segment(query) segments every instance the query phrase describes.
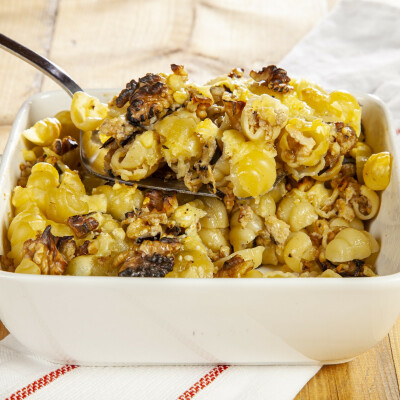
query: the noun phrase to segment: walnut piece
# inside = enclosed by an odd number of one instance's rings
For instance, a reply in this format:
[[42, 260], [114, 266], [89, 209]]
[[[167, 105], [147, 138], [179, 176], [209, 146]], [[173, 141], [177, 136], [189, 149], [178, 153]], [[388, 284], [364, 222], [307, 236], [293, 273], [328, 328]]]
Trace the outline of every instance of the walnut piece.
[[287, 75], [286, 69], [279, 68], [274, 65], [271, 65], [267, 67], [263, 67], [261, 71], [257, 72], [253, 70], [250, 73], [251, 78], [252, 78], [261, 85], [265, 86], [274, 91], [287, 93], [293, 88], [289, 85], [290, 79]]
[[150, 212], [166, 213], [167, 217], [171, 216], [178, 206], [178, 203], [175, 192], [166, 193], [159, 190], [152, 189], [146, 192], [142, 207], [142, 211], [152, 213]]
[[358, 139], [357, 135], [354, 129], [349, 125], [342, 122], [337, 122], [339, 123], [335, 123], [336, 133], [336, 140], [340, 147], [340, 154], [343, 155], [348, 154], [352, 148], [356, 146]]
[[267, 232], [268, 232], [275, 243], [279, 246], [283, 246], [285, 243], [290, 233], [290, 226], [286, 223], [275, 216], [268, 216], [265, 220], [265, 224]]
[[371, 265], [365, 263], [365, 261], [356, 259], [346, 263], [342, 263], [337, 266], [327, 261], [321, 264], [322, 270], [331, 269], [343, 277], [362, 277], [373, 276], [375, 275], [372, 269]]
[[232, 128], [236, 130], [242, 130], [241, 121], [241, 115], [246, 103], [242, 101], [235, 101], [223, 100], [224, 105], [225, 107], [225, 111], [229, 118]]
[[70, 226], [74, 233], [78, 238], [84, 238], [88, 233], [97, 229], [99, 225], [98, 221], [94, 218], [89, 216], [90, 214], [84, 215], [76, 215], [68, 218], [67, 225]]
[[244, 69], [242, 68], [233, 68], [229, 74], [228, 73], [228, 77], [233, 78], [242, 78], [244, 73]]
[[51, 227], [49, 224], [40, 236], [39, 233], [36, 239], [30, 239], [26, 241], [23, 246], [23, 258], [29, 258], [39, 266], [42, 274], [60, 275], [64, 273], [68, 262], [61, 252], [57, 249], [57, 242], [61, 239], [51, 234]]
[[254, 269], [254, 261], [245, 261], [240, 255], [236, 255], [226, 261], [225, 261], [223, 265], [219, 270], [214, 276], [216, 278], [239, 278], [243, 276], [248, 272]]
[[53, 149], [55, 153], [59, 155], [63, 155], [72, 150], [73, 150], [78, 147], [78, 143], [75, 139], [70, 136], [68, 136], [61, 139], [56, 139], [53, 144]]
[[162, 117], [168, 109], [173, 103], [172, 90], [167, 86], [165, 78], [157, 74], [149, 73], [137, 81], [131, 80], [121, 92], [116, 99], [116, 103], [117, 107], [122, 108], [128, 101], [130, 104], [127, 109], [126, 118], [133, 126], [148, 125], [153, 117]]
[[136, 248], [122, 253], [117, 256], [113, 263], [115, 267], [120, 266], [119, 273], [118, 275], [124, 277], [164, 277], [167, 273], [172, 271], [174, 264], [174, 255], [181, 250], [181, 243], [175, 238], [169, 238], [165, 237], [158, 240], [145, 240]]

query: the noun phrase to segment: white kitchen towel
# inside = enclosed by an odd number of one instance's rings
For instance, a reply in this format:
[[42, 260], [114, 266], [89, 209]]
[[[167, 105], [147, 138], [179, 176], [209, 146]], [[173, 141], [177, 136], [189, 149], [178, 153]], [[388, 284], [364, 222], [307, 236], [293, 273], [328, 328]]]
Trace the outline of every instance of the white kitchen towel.
[[[306, 382], [318, 371], [319, 366], [223, 366], [113, 367], [91, 367], [61, 366], [41, 360], [22, 348], [13, 337], [9, 336], [0, 343], [0, 398], [13, 400], [30, 399], [80, 399], [86, 398], [107, 399], [235, 399], [292, 399]], [[306, 77], [328, 87], [346, 89], [350, 91], [373, 93], [382, 98], [388, 105], [393, 115], [396, 128], [400, 127], [400, 9], [380, 2], [356, 1], [345, 0], [300, 43], [285, 58], [280, 65], [287, 69], [290, 76]]]
[[129, 400], [134, 399], [159, 400], [177, 399], [182, 400], [199, 399], [239, 399], [243, 400], [272, 399], [292, 399], [310, 378], [319, 370], [320, 366], [229, 366], [225, 365], [211, 366], [146, 366], [124, 367], [83, 367], [53, 364], [32, 355], [10, 335], [1, 342], [0, 349], [0, 398], [9, 400], [36, 399], [48, 400], [83, 399], [109, 400], [110, 399]]

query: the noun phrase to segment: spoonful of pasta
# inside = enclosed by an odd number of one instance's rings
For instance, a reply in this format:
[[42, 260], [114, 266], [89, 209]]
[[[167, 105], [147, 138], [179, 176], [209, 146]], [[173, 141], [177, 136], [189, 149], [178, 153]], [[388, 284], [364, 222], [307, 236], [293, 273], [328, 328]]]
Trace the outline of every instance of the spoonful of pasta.
[[[284, 92], [290, 79], [286, 75], [286, 71], [271, 65], [258, 73], [251, 71], [251, 80], [244, 78], [242, 69], [234, 69], [229, 75], [215, 79], [206, 85], [200, 86], [188, 81], [188, 75], [182, 66], [171, 64], [172, 74], [147, 74], [137, 80], [131, 80], [121, 92], [107, 105], [84, 91], [65, 71], [49, 60], [0, 33], [0, 46], [38, 69], [57, 83], [72, 97], [71, 110], [71, 119], [80, 131], [80, 156], [82, 164], [88, 172], [104, 180], [138, 186], [143, 188], [164, 190], [215, 197], [232, 196], [239, 198], [257, 197], [268, 192], [286, 176], [286, 172], [276, 166], [273, 142], [288, 119], [287, 108], [273, 97], [265, 95], [248, 97], [249, 86], [268, 76], [280, 82], [279, 91]], [[267, 126], [257, 119], [257, 109], [271, 107], [275, 111], [274, 124]], [[271, 135], [272, 145], [263, 142], [266, 132]]]

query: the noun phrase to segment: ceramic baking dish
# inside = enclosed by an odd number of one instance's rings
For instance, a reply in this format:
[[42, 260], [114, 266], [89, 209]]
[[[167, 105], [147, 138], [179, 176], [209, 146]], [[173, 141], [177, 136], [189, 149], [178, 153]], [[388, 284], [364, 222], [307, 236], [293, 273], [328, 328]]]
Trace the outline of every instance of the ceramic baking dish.
[[[0, 318], [12, 334], [23, 344], [40, 356], [56, 362], [89, 365], [178, 364], [313, 364], [342, 362], [352, 358], [377, 344], [388, 332], [399, 316], [400, 308], [400, 248], [398, 236], [400, 232], [398, 151], [400, 140], [392, 130], [386, 109], [380, 100], [373, 96], [364, 95], [357, 97], [363, 108], [363, 120], [367, 141], [377, 151], [389, 150], [394, 158], [393, 173], [390, 185], [382, 195], [381, 209], [378, 216], [370, 225], [370, 231], [382, 244], [376, 264], [379, 277], [335, 279], [312, 278], [276, 279], [217, 279], [213, 280], [58, 276], [38, 276], [17, 274], [0, 271]], [[0, 169], [0, 214], [2, 230], [4, 237], [11, 213], [10, 194], [19, 174], [23, 143], [20, 137], [21, 132], [36, 121], [69, 107], [70, 99], [62, 92], [50, 92], [32, 96], [21, 108], [14, 123]], [[90, 92], [105, 100], [118, 90], [96, 90]]]

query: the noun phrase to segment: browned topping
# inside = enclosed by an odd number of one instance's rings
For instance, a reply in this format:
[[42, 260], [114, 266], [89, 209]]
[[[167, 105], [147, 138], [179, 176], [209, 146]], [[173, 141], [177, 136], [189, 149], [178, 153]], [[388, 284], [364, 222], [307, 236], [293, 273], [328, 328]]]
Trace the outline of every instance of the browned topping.
[[244, 69], [242, 68], [233, 68], [229, 74], [227, 75], [231, 78], [242, 78], [244, 73]]
[[246, 227], [247, 224], [252, 221], [254, 217], [254, 213], [251, 207], [247, 204], [244, 204], [239, 206], [239, 210], [238, 221], [242, 226], [242, 227]]
[[196, 114], [199, 118], [203, 119], [207, 117], [207, 110], [213, 103], [213, 99], [212, 99], [201, 94], [194, 89], [189, 89], [190, 95], [190, 101], [187, 105], [186, 107], [188, 111], [192, 112], [196, 112]]
[[0, 258], [0, 260], [1, 270], [10, 272], [14, 272], [15, 268], [14, 265], [13, 260], [9, 258], [5, 255], [1, 255]]
[[213, 97], [214, 101], [215, 104], [219, 104], [222, 105], [222, 97], [225, 92], [225, 91], [224, 87], [220, 86], [214, 86], [210, 88], [210, 92]]
[[224, 196], [223, 199], [224, 203], [226, 208], [228, 212], [231, 211], [234, 205], [235, 201], [235, 196], [233, 192], [233, 186], [230, 182], [225, 188], [221, 188], [221, 193], [222, 191]]
[[77, 247], [77, 246], [73, 236], [65, 236], [63, 237], [55, 237], [56, 239], [56, 243], [57, 247], [60, 252], [69, 263], [76, 255]]
[[77, 237], [81, 238], [85, 236], [90, 232], [98, 228], [99, 224], [96, 219], [87, 215], [74, 215], [76, 216], [69, 217], [67, 221], [67, 225], [71, 227]]
[[178, 202], [176, 197], [176, 193], [172, 192], [168, 193], [153, 189], [155, 190], [150, 190], [146, 193], [142, 208], [146, 212], [152, 212], [165, 213], [168, 217], [171, 216], [178, 206]]
[[243, 276], [254, 268], [254, 264], [253, 261], [246, 261], [239, 255], [235, 255], [235, 256], [225, 261], [223, 265], [219, 271], [213, 276], [216, 278], [239, 278]]
[[133, 126], [142, 125], [148, 123], [151, 118], [157, 116], [172, 105], [173, 99], [169, 89], [165, 82], [164, 78], [156, 74], [149, 73], [139, 79], [139, 81], [131, 80], [121, 92], [116, 99], [116, 103], [117, 107], [121, 108], [129, 101], [130, 104], [127, 110], [126, 118]]
[[261, 71], [257, 72], [253, 70], [250, 73], [251, 78], [252, 78], [261, 85], [266, 87], [277, 92], [282, 92], [286, 93], [292, 89], [292, 87], [288, 85], [291, 79], [287, 75], [287, 73], [284, 69], [276, 67], [275, 65], [271, 65], [267, 67], [263, 67]]
[[86, 255], [91, 254], [89, 255], [95, 254], [98, 250], [96, 243], [93, 241], [85, 240], [83, 244], [80, 246], [78, 248], [76, 252], [76, 257], [83, 255]]
[[141, 277], [164, 277], [167, 273], [172, 271], [174, 264], [174, 257], [181, 249], [181, 245], [177, 239], [164, 237], [159, 240], [149, 241], [151, 240], [145, 240], [136, 248], [120, 254], [114, 259], [113, 266], [120, 267], [118, 276]]
[[361, 214], [365, 215], [365, 216], [370, 214], [372, 210], [372, 205], [367, 197], [360, 195], [356, 200], [356, 201], [358, 204], [358, 210], [359, 210]]
[[171, 64], [171, 70], [172, 70], [174, 74], [185, 77], [189, 76], [188, 75], [188, 74], [184, 68], [184, 66], [183, 65]]
[[139, 252], [140, 252], [146, 255], [149, 255], [157, 253], [158, 254], [170, 256], [175, 253], [179, 252], [181, 248], [181, 244], [177, 238], [172, 238], [164, 237], [159, 240], [155, 241], [145, 240], [140, 244], [139, 248]]
[[27, 182], [30, 175], [33, 164], [32, 162], [26, 162], [20, 164], [20, 172], [21, 170], [20, 176], [17, 182], [17, 185], [22, 187], [26, 187]]
[[36, 239], [30, 239], [26, 241], [23, 246], [23, 258], [28, 258], [40, 266], [41, 272], [43, 274], [60, 275], [64, 273], [67, 265], [67, 261], [66, 259], [57, 248], [57, 238], [51, 234], [51, 225], [47, 226], [41, 236], [39, 233]]
[[283, 246], [289, 236], [290, 232], [290, 226], [282, 220], [273, 215], [271, 215], [265, 218], [265, 226], [266, 230], [275, 244], [279, 246]]
[[225, 107], [225, 111], [227, 114], [231, 123], [232, 128], [237, 130], [241, 130], [242, 129], [241, 124], [241, 116], [244, 106], [245, 108], [246, 103], [242, 101], [235, 101], [223, 100], [224, 105]]
[[342, 167], [341, 168], [340, 175], [344, 177], [348, 176], [349, 177], [354, 177], [356, 173], [356, 167], [354, 163], [343, 163]]
[[325, 271], [325, 269], [331, 269], [343, 277], [363, 277], [370, 276], [367, 270], [371, 270], [371, 266], [367, 264], [362, 260], [357, 260], [357, 259], [349, 262], [340, 264], [337, 266], [329, 262], [323, 263], [322, 267]]
[[336, 140], [340, 146], [340, 153], [343, 155], [347, 154], [353, 147], [357, 144], [358, 140], [355, 130], [349, 125], [342, 122], [337, 122], [339, 123], [335, 123], [336, 131]]
[[53, 144], [53, 149], [57, 155], [63, 155], [68, 152], [78, 147], [78, 144], [76, 140], [70, 136], [68, 136], [61, 139], [56, 139]]
[[296, 188], [304, 192], [305, 192], [311, 189], [311, 187], [315, 184], [315, 180], [311, 177], [307, 176], [304, 177], [298, 181], [297, 181], [290, 175], [288, 176], [287, 177], [286, 190], [290, 191], [294, 188]]

